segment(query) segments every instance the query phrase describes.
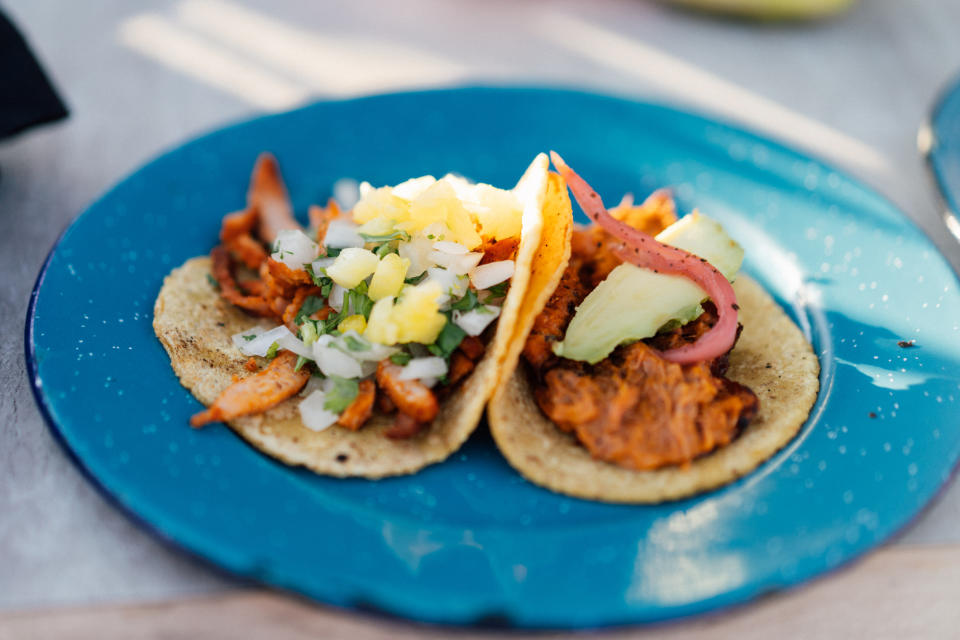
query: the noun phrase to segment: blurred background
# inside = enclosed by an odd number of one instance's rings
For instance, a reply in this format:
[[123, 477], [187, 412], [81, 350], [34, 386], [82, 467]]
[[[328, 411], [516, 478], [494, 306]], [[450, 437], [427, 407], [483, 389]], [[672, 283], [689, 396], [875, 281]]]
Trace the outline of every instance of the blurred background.
[[[23, 367], [21, 332], [29, 292], [44, 257], [64, 226], [101, 192], [158, 153], [210, 129], [257, 114], [290, 109], [314, 100], [414, 88], [475, 84], [568, 86], [677, 104], [739, 123], [815, 154], [861, 178], [892, 199], [930, 234], [956, 267], [960, 264], [960, 249], [942, 225], [940, 207], [917, 150], [917, 133], [942, 85], [960, 68], [960, 1], [688, 0], [682, 4], [735, 10], [733, 14], [641, 0], [410, 0], [406, 1], [224, 0], [122, 1], [3, 0], [0, 7], [23, 34], [71, 114], [64, 120], [0, 141], [0, 384], [0, 418], [5, 426], [0, 438], [0, 610], [58, 605], [149, 600], [223, 590], [233, 583], [165, 548], [134, 527], [89, 487], [49, 436], [31, 398]], [[957, 542], [960, 490], [955, 485], [904, 539], [916, 543]], [[0, 109], [9, 94], [0, 80]]]

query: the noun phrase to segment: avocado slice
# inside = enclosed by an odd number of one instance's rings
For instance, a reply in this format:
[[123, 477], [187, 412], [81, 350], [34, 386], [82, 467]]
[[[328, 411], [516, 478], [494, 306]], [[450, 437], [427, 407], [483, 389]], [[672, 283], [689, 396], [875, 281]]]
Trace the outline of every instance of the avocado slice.
[[[707, 296], [701, 288], [683, 276], [663, 274], [624, 263], [615, 268], [579, 305], [567, 329], [564, 341], [555, 344], [554, 352], [561, 357], [595, 363], [607, 357], [618, 345], [654, 336], [664, 325], [675, 326], [690, 322], [702, 313], [701, 303]], [[742, 263], [744, 254], [742, 247], [731, 238], [719, 223], [695, 211], [664, 230], [657, 237], [658, 241], [683, 249], [707, 260], [732, 282]]]

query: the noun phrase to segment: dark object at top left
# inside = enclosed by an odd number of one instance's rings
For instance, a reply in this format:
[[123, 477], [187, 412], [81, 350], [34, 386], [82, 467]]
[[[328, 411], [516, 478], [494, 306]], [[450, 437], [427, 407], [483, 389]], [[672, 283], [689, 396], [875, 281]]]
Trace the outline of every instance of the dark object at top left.
[[14, 135], [34, 126], [59, 120], [69, 115], [67, 109], [22, 36], [6, 16], [0, 11], [0, 76], [3, 80], [0, 92], [0, 139]]

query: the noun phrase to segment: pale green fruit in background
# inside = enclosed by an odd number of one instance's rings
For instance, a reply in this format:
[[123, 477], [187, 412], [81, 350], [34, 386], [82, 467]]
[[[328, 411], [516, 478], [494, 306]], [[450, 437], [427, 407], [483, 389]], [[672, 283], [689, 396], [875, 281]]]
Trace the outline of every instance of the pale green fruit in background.
[[668, 0], [674, 4], [717, 12], [728, 13], [750, 18], [761, 19], [816, 18], [829, 16], [843, 11], [850, 7], [856, 0]]

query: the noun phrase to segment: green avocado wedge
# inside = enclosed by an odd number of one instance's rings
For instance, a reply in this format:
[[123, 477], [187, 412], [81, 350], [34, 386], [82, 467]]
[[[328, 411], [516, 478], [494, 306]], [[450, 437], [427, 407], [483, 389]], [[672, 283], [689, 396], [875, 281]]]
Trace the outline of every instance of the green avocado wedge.
[[[705, 292], [690, 280], [682, 276], [657, 273], [625, 263], [616, 267], [578, 306], [563, 341], [555, 344], [554, 353], [565, 358], [595, 363], [609, 355], [618, 345], [651, 337], [666, 325], [686, 324], [702, 313], [701, 303], [706, 297]], [[727, 234], [719, 223], [694, 211], [657, 235], [657, 241], [683, 249], [707, 260], [732, 282], [743, 261], [744, 250]]]

